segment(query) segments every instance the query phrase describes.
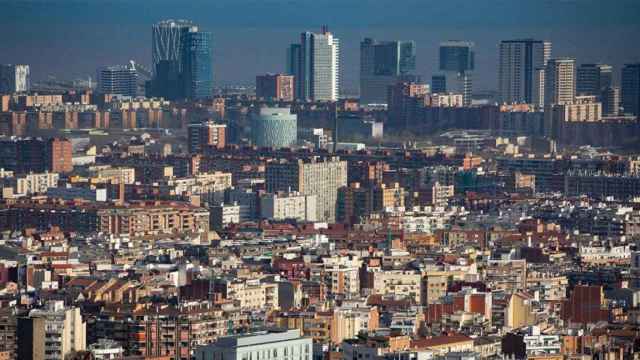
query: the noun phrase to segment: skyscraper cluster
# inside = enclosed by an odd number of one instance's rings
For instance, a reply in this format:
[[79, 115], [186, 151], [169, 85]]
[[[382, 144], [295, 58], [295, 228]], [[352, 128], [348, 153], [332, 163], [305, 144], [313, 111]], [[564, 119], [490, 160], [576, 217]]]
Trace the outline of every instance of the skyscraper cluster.
[[149, 88], [150, 95], [172, 100], [185, 99], [200, 99], [212, 96], [213, 82], [212, 55], [212, 36], [210, 32], [199, 31], [199, 27], [190, 22], [184, 21], [165, 20], [155, 24], [152, 28], [152, 58], [154, 75]]

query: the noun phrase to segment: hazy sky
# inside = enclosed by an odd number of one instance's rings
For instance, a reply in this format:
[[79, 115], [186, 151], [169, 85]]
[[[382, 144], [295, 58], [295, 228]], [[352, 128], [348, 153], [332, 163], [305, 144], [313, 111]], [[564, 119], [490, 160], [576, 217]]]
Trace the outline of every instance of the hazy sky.
[[296, 40], [301, 31], [318, 29], [324, 23], [341, 39], [344, 84], [347, 89], [356, 89], [358, 80], [359, 42], [365, 36], [388, 40], [397, 39], [417, 41], [417, 71], [428, 80], [437, 65], [438, 42], [450, 39], [470, 40], [476, 42], [476, 89], [496, 89], [497, 43], [503, 39], [529, 37], [552, 40], [553, 56], [575, 56], [578, 62], [607, 62], [619, 69], [624, 63], [640, 61], [640, 0], [213, 0], [0, 0], [0, 63], [30, 63], [34, 79], [42, 79], [50, 75], [60, 78], [94, 77], [97, 66], [125, 63], [130, 59], [148, 65], [151, 57], [151, 24], [163, 19], [190, 19], [214, 35], [214, 74], [216, 85], [231, 84], [253, 84], [256, 73], [284, 71], [287, 44]]

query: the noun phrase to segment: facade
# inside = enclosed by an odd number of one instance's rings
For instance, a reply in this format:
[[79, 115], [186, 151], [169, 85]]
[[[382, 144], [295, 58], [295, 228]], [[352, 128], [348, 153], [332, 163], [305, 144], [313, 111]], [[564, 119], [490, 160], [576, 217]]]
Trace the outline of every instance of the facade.
[[360, 104], [382, 104], [387, 102], [387, 88], [392, 85], [401, 80], [416, 80], [413, 74], [415, 70], [416, 52], [415, 42], [411, 41], [379, 41], [367, 38], [360, 43]]
[[547, 62], [544, 79], [544, 86], [545, 92], [544, 99], [545, 105], [558, 104], [568, 104], [574, 101], [576, 93], [576, 82], [575, 59], [564, 58], [558, 59], [551, 59]]
[[183, 87], [183, 94], [186, 99], [203, 99], [211, 97], [213, 93], [212, 45], [212, 34], [209, 32], [202, 32], [193, 27], [188, 31], [183, 33], [182, 41], [181, 80]]
[[208, 149], [214, 148], [215, 149], [223, 149], [226, 145], [226, 124], [218, 124], [208, 120], [207, 122], [191, 124], [188, 127], [188, 150], [190, 154], [201, 153]]
[[295, 330], [263, 332], [237, 336], [219, 338], [215, 343], [195, 349], [195, 360], [217, 360], [221, 359], [230, 360], [263, 359], [269, 359], [286, 358], [292, 360], [312, 360], [313, 356], [313, 343], [311, 338], [305, 338], [300, 336], [300, 330], [296, 329]]
[[30, 69], [29, 65], [24, 65], [2, 64], [0, 67], [0, 94], [6, 93], [8, 94], [13, 93], [26, 92], [30, 92]]
[[152, 26], [152, 60], [153, 70], [158, 77], [158, 67], [162, 62], [169, 63], [175, 63], [178, 69], [180, 69], [181, 54], [182, 46], [182, 34], [195, 26], [191, 22], [183, 20], [165, 20], [157, 23]]
[[535, 103], [534, 95], [535, 79], [535, 74], [538, 69], [545, 67], [551, 56], [551, 51], [552, 47], [551, 42], [529, 39], [523, 39], [519, 40], [509, 40], [501, 42], [499, 48], [499, 66], [498, 73], [499, 97], [501, 102], [506, 103]]
[[130, 66], [109, 66], [100, 68], [97, 72], [98, 86], [98, 92], [104, 94], [114, 94], [133, 97], [137, 96], [137, 88], [138, 74], [132, 63]]
[[340, 40], [332, 35], [325, 26], [320, 33], [305, 32], [301, 34], [300, 44], [292, 44], [288, 50], [288, 74], [294, 76], [295, 86], [295, 99], [318, 101], [337, 101], [340, 91]]
[[292, 114], [290, 108], [276, 108], [268, 107], [266, 108], [261, 108], [258, 114], [252, 114], [251, 123], [252, 140], [253, 144], [259, 147], [286, 148], [293, 146], [297, 143], [297, 114]]
[[629, 114], [637, 116], [640, 116], [640, 63], [633, 64], [626, 64], [622, 70], [621, 96], [623, 109], [625, 114]]
[[298, 193], [277, 193], [273, 194], [265, 194], [260, 199], [260, 204], [261, 218], [268, 219], [278, 220], [295, 219], [299, 221], [307, 221], [312, 222], [317, 220], [316, 211], [317, 207], [316, 202], [316, 195], [305, 195]]
[[183, 233], [206, 237], [209, 231], [209, 211], [203, 208], [197, 207], [183, 203], [150, 202], [148, 203], [138, 203], [101, 209], [97, 213], [99, 224], [99, 230], [107, 234], [137, 236]]
[[603, 116], [618, 116], [620, 112], [621, 97], [620, 92], [620, 87], [608, 87], [603, 90], [601, 95], [602, 109]]
[[47, 141], [46, 154], [46, 166], [49, 171], [59, 173], [67, 173], [73, 171], [73, 165], [72, 160], [73, 156], [72, 152], [72, 143], [68, 139], [52, 138]]
[[436, 85], [439, 92], [450, 92], [462, 94], [463, 98], [463, 104], [468, 107], [471, 103], [472, 95], [472, 73], [474, 69], [474, 50], [473, 52], [474, 43], [466, 41], [447, 41], [440, 44], [439, 57], [439, 69], [441, 74], [434, 76]]
[[265, 75], [260, 75], [256, 77], [256, 97], [258, 98], [289, 102], [294, 100], [294, 76], [282, 74], [267, 74]]
[[610, 65], [602, 64], [582, 64], [577, 68], [576, 91], [577, 95], [591, 95], [600, 97], [603, 91], [613, 85], [612, 80], [612, 68]]
[[184, 96], [181, 84], [182, 63], [183, 35], [196, 27], [191, 22], [180, 20], [176, 21], [172, 20], [165, 20], [153, 25], [152, 30], [152, 70], [154, 75], [151, 85], [152, 96], [164, 98], [170, 100], [175, 100], [180, 99]]
[[34, 194], [41, 194], [46, 193], [49, 188], [55, 188], [58, 186], [59, 174], [57, 173], [50, 173], [30, 173], [23, 177], [17, 179], [16, 186], [16, 193], [19, 194], [29, 195]]
[[307, 195], [316, 195], [317, 206], [316, 215], [319, 221], [326, 221], [331, 222], [335, 221], [338, 189], [347, 184], [347, 162], [335, 157], [321, 161], [315, 157], [308, 161], [298, 160], [297, 162], [283, 161], [268, 163], [266, 169], [266, 181], [267, 191], [272, 193], [280, 191], [295, 191]]
[[83, 320], [79, 308], [65, 308], [62, 301], [52, 301], [47, 304], [47, 308], [31, 310], [27, 317], [18, 318], [17, 341], [18, 354], [17, 359], [50, 360], [56, 359], [63, 360], [68, 355], [75, 351], [81, 351], [86, 349], [86, 324]]

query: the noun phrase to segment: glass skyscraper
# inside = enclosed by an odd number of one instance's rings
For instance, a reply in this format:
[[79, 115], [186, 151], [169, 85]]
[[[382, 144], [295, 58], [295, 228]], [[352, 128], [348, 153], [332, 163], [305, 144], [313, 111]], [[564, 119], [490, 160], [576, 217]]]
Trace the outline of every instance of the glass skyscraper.
[[211, 96], [213, 82], [211, 33], [199, 31], [198, 27], [190, 22], [182, 20], [167, 20], [155, 24], [152, 28], [152, 56], [154, 76], [150, 88], [150, 96], [162, 97], [169, 100], [205, 98]]
[[472, 73], [474, 69], [474, 42], [452, 40], [452, 41], [441, 42], [439, 52], [439, 66], [440, 74], [435, 74], [432, 79], [432, 88], [434, 92], [451, 92], [463, 94], [463, 103], [467, 106], [471, 104], [472, 92]]
[[189, 99], [200, 99], [212, 96], [213, 81], [212, 60], [212, 36], [210, 32], [184, 31], [182, 41], [182, 80], [184, 96]]
[[416, 77], [412, 75], [415, 70], [416, 52], [415, 42], [411, 41], [379, 41], [367, 38], [361, 42], [360, 51], [360, 101], [362, 104], [387, 103], [387, 86], [394, 85], [398, 80], [416, 81]]

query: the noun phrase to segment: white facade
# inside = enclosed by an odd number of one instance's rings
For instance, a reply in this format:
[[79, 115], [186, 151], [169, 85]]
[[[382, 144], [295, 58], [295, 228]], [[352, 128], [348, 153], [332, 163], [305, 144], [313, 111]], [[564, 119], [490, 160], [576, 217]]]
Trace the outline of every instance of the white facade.
[[316, 195], [305, 195], [298, 193], [291, 193], [279, 194], [266, 194], [261, 197], [260, 201], [261, 217], [267, 219], [279, 220], [294, 219], [301, 221], [317, 221], [316, 210]]
[[313, 68], [312, 99], [316, 101], [337, 101], [339, 95], [340, 69], [339, 56], [340, 52], [339, 39], [334, 37], [330, 32], [322, 34], [314, 34], [313, 39]]
[[217, 342], [199, 348], [195, 350], [195, 360], [312, 360], [313, 356], [313, 344], [311, 338], [304, 338], [300, 336], [300, 331], [296, 329], [280, 332], [263, 332], [240, 336], [226, 337], [219, 338]]
[[545, 104], [568, 104], [573, 103], [576, 94], [576, 72], [575, 59], [565, 58], [560, 59], [552, 59], [547, 62], [544, 78], [544, 100]]
[[22, 195], [27, 195], [39, 193], [41, 194], [46, 193], [49, 188], [57, 188], [59, 179], [59, 174], [55, 173], [46, 173], [35, 173], [29, 174], [24, 177], [17, 179], [16, 188], [16, 193]]

